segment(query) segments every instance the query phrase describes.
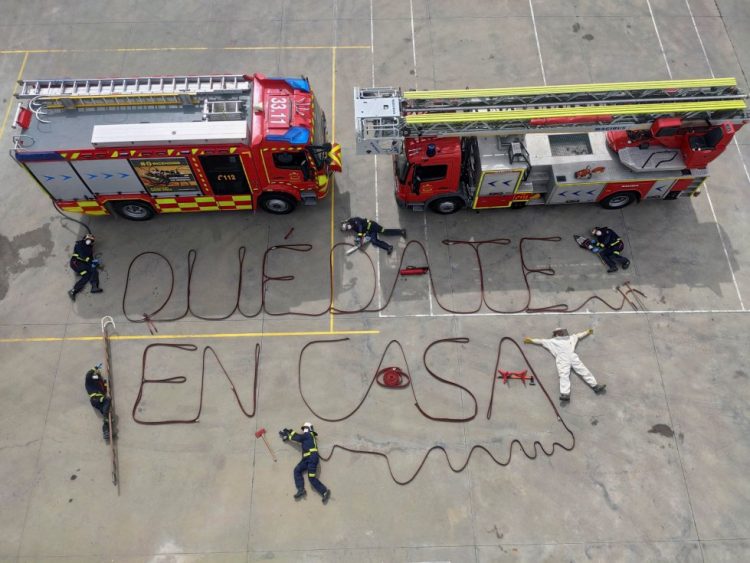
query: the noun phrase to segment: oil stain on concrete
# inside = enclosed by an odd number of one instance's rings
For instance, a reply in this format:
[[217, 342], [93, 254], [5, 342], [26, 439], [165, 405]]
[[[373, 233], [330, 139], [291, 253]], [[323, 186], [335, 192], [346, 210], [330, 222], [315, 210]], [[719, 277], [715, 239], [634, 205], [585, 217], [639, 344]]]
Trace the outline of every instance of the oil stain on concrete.
[[0, 300], [4, 299], [8, 291], [11, 277], [24, 271], [29, 268], [37, 268], [43, 266], [53, 250], [53, 243], [49, 223], [47, 223], [38, 228], [16, 236], [11, 239], [0, 234]]
[[671, 439], [674, 435], [674, 432], [669, 425], [663, 424], [656, 424], [647, 432], [657, 434]]

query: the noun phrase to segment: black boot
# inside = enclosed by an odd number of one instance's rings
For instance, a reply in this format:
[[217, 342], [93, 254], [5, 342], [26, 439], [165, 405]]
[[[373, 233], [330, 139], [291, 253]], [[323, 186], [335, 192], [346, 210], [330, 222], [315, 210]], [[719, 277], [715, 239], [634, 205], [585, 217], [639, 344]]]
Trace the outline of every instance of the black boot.
[[103, 433], [103, 438], [106, 443], [110, 443], [110, 428], [108, 422], [105, 422], [102, 429]]
[[611, 266], [613, 267], [608, 268], [607, 273], [612, 273], [617, 272], [617, 267], [615, 266]]
[[627, 270], [628, 269], [630, 265], [630, 261], [628, 260], [622, 264], [622, 268], [623, 270]]
[[566, 394], [560, 394], [560, 396], [559, 398], [561, 402], [569, 402], [570, 400], [570, 394], [568, 393]]
[[71, 300], [71, 301], [75, 302], [76, 296], [76, 291], [73, 289], [72, 289], [68, 291], [68, 295]]
[[389, 245], [387, 249], [387, 255], [390, 256], [392, 254], [393, 250], [393, 246], [391, 245]]
[[295, 500], [299, 500], [306, 496], [306, 490], [304, 489], [298, 489], [294, 497]]
[[406, 238], [407, 236], [407, 231], [404, 229], [402, 229], [401, 232], [401, 237]]
[[327, 504], [328, 500], [330, 499], [330, 495], [331, 493], [330, 489], [328, 489], [323, 493], [322, 498], [322, 502], [324, 505]]
[[594, 386], [593, 385], [592, 390], [597, 394], [601, 394], [605, 392], [606, 392], [606, 384], [598, 384]]
[[91, 291], [92, 294], [99, 293], [103, 292], [103, 289], [101, 289], [98, 284], [92, 284]]

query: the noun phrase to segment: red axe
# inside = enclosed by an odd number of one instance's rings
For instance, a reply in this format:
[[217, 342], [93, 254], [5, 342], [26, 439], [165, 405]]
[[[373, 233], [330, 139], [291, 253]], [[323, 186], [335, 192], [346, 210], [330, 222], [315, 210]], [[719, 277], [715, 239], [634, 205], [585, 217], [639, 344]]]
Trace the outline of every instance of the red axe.
[[255, 432], [255, 437], [258, 438], [262, 438], [266, 446], [272, 457], [274, 462], [278, 461], [275, 455], [267, 441], [265, 437], [266, 430], [265, 428], [261, 428]]

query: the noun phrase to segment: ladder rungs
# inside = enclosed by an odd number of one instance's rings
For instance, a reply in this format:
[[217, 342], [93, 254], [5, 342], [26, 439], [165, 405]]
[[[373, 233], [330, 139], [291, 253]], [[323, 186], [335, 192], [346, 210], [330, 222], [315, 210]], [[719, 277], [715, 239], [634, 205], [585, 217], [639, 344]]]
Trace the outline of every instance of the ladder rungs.
[[710, 79], [672, 80], [664, 81], [626, 82], [591, 84], [560, 85], [514, 88], [482, 89], [430, 90], [404, 92], [402, 96], [406, 99], [449, 99], [483, 97], [521, 96], [532, 95], [578, 93], [611, 92], [633, 90], [663, 90], [736, 87], [736, 78], [713, 78]]
[[559, 117], [569, 117], [611, 115], [675, 114], [697, 112], [714, 112], [734, 110], [741, 111], [747, 108], [746, 102], [742, 100], [722, 100], [709, 102], [680, 102], [657, 104], [635, 104], [611, 106], [602, 105], [589, 107], [571, 108], [518, 109], [502, 110], [475, 111], [456, 113], [439, 113], [407, 115], [405, 120], [408, 125], [447, 123], [484, 122], [513, 121]]

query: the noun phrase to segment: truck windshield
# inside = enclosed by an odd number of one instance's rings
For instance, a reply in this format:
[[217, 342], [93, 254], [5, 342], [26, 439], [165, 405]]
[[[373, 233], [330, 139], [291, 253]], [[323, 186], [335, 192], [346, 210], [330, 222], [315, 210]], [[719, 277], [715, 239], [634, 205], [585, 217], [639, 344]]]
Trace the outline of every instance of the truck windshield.
[[327, 150], [322, 148], [327, 142], [326, 118], [325, 114], [315, 98], [313, 102], [314, 114], [314, 118], [313, 141], [309, 151], [318, 169], [323, 169], [326, 162], [327, 154]]
[[409, 164], [405, 154], [402, 152], [397, 155], [395, 162], [396, 174], [401, 184], [406, 183], [406, 179], [409, 168]]

